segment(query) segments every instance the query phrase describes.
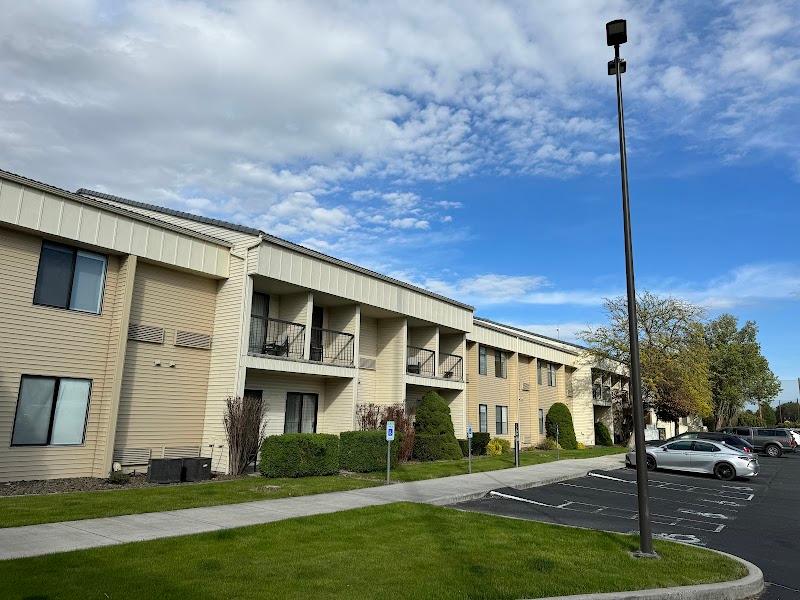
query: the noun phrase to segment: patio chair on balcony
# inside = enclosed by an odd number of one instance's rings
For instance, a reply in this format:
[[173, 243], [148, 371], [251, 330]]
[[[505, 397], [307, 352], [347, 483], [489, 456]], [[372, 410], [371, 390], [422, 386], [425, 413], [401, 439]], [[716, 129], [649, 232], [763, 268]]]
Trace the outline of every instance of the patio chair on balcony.
[[275, 356], [281, 356], [288, 357], [289, 353], [289, 343], [288, 336], [283, 336], [283, 342], [276, 340], [266, 342], [264, 348], [264, 354]]
[[420, 362], [408, 362], [407, 367], [407, 372], [411, 374], [415, 374], [419, 375], [421, 372], [421, 367], [419, 363]]

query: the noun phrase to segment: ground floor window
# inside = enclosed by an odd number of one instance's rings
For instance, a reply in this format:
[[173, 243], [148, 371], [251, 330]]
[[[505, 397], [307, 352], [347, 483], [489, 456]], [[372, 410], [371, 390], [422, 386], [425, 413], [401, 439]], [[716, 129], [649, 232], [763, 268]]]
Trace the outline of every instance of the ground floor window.
[[488, 433], [488, 414], [487, 405], [483, 404], [479, 404], [479, 432], [484, 433]]
[[500, 435], [508, 433], [508, 407], [497, 405], [496, 408], [496, 434]]
[[539, 430], [539, 434], [541, 435], [545, 433], [545, 421], [544, 410], [539, 408], [538, 412]]
[[22, 375], [12, 437], [12, 446], [43, 445], [82, 445], [84, 440], [91, 385], [91, 380], [81, 379]]
[[318, 396], [315, 394], [309, 394], [293, 392], [287, 393], [284, 429], [284, 433], [315, 433], [317, 422]]

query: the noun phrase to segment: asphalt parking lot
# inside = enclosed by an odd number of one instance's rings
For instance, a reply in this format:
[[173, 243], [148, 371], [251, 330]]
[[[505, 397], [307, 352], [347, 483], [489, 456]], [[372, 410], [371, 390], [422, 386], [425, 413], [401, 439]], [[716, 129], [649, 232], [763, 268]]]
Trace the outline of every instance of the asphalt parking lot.
[[[658, 537], [686, 542], [726, 551], [751, 561], [761, 568], [768, 584], [763, 600], [800, 600], [800, 452], [778, 458], [760, 457], [761, 470], [758, 477], [747, 480], [720, 481], [710, 476], [664, 471], [651, 472], [649, 484], [653, 530]], [[497, 489], [482, 499], [456, 504], [456, 508], [490, 513], [504, 516], [627, 533], [638, 533], [635, 470], [623, 468], [609, 471], [594, 471], [585, 477], [527, 490], [509, 488]]]

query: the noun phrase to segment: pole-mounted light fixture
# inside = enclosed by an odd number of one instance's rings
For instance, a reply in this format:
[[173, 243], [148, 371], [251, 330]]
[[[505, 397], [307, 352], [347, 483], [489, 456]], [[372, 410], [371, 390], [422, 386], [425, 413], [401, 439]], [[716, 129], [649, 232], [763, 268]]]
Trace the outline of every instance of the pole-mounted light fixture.
[[622, 94], [622, 74], [626, 72], [626, 63], [620, 56], [619, 46], [627, 42], [627, 25], [625, 19], [618, 19], [606, 23], [606, 32], [607, 46], [614, 46], [614, 59], [608, 62], [608, 75], [615, 76], [616, 82], [620, 160], [625, 251], [630, 358], [630, 386], [633, 408], [637, 482], [638, 515], [640, 538], [640, 556], [654, 556], [649, 506], [648, 479], [644, 434], [644, 410], [642, 400], [638, 325], [634, 273], [627, 161], [624, 125], [624, 114]]

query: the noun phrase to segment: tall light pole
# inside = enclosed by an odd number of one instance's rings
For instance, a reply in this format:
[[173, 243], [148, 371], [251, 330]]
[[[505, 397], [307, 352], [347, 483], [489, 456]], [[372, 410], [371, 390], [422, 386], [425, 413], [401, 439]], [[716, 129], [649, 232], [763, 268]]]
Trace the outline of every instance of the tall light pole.
[[619, 46], [627, 42], [626, 20], [619, 19], [606, 23], [607, 46], [614, 46], [615, 55], [613, 60], [608, 62], [608, 74], [616, 76], [616, 83], [623, 215], [626, 270], [627, 300], [630, 348], [631, 387], [634, 422], [634, 435], [636, 459], [638, 509], [640, 540], [640, 554], [644, 556], [654, 556], [650, 516], [648, 488], [648, 476], [646, 462], [643, 409], [641, 389], [640, 361], [632, 242], [624, 118], [621, 75], [626, 72], [626, 62], [620, 58]]

